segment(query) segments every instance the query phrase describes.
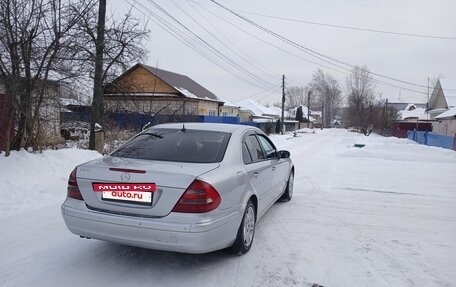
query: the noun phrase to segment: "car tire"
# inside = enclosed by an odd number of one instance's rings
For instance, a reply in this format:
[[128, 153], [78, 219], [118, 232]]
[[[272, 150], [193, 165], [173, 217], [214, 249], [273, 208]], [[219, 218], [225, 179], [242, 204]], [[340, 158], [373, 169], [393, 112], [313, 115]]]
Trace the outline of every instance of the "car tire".
[[236, 238], [232, 246], [227, 249], [232, 254], [238, 255], [242, 255], [248, 252], [252, 246], [254, 237], [256, 221], [256, 210], [255, 206], [251, 200], [249, 200], [245, 209], [241, 223], [237, 232]]
[[295, 172], [291, 171], [289, 177], [285, 190], [283, 194], [280, 199], [280, 201], [284, 201], [285, 202], [290, 201], [293, 195], [294, 181], [294, 173]]

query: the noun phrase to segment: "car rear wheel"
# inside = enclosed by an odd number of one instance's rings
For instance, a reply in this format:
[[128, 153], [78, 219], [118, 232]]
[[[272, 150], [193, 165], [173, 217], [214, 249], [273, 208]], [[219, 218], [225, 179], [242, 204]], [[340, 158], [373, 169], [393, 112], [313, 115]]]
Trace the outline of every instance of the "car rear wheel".
[[294, 181], [294, 172], [292, 171], [289, 176], [289, 177], [286, 188], [284, 192], [284, 193], [280, 199], [282, 201], [290, 201], [292, 197], [293, 193]]
[[252, 245], [254, 237], [256, 220], [256, 213], [254, 204], [249, 200], [246, 207], [241, 224], [238, 230], [236, 239], [232, 246], [228, 250], [229, 252], [236, 255], [241, 255], [247, 253], [250, 249]]

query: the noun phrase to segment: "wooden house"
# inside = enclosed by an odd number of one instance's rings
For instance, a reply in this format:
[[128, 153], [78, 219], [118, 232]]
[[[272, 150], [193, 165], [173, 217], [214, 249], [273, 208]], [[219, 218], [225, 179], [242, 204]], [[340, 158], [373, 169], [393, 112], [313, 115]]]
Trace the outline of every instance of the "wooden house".
[[104, 99], [105, 111], [110, 112], [124, 112], [157, 115], [176, 115], [219, 116], [219, 107], [224, 103], [211, 92], [185, 75], [178, 74], [142, 64], [138, 63], [124, 73], [109, 84], [105, 86]]

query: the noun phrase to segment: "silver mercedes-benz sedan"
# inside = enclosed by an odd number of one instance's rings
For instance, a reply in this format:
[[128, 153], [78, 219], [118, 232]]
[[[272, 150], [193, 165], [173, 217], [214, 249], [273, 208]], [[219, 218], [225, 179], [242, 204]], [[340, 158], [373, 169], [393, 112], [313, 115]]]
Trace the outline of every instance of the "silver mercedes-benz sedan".
[[289, 151], [278, 151], [267, 135], [257, 128], [240, 125], [196, 123], [179, 123], [154, 126], [138, 134], [109, 155], [77, 166], [69, 176], [67, 197], [61, 208], [64, 221], [71, 232], [84, 238], [92, 238], [152, 249], [191, 253], [205, 253], [226, 248], [234, 254], [244, 254], [251, 248], [257, 220], [278, 200], [290, 201], [293, 190], [294, 168]]

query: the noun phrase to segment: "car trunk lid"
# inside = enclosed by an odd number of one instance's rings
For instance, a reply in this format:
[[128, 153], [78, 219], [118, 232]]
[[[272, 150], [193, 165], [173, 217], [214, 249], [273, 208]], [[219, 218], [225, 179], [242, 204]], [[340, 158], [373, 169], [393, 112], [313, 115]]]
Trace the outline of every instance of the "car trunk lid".
[[168, 215], [187, 188], [199, 176], [219, 167], [219, 163], [186, 163], [132, 159], [107, 156], [100, 159], [78, 166], [77, 175], [77, 182], [85, 202], [92, 209], [122, 214], [151, 217], [160, 217]]

